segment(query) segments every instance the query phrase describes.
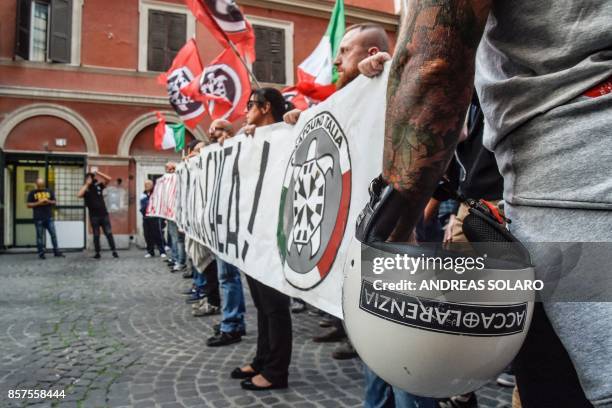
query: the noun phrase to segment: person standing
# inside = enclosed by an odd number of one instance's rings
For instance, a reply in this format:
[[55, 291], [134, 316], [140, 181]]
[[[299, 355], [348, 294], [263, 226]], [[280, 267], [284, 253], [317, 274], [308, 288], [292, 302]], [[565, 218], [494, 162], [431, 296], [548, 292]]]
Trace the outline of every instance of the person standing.
[[[85, 177], [85, 183], [81, 188], [77, 194], [77, 198], [84, 198], [86, 206], [89, 212], [89, 217], [93, 232], [95, 253], [94, 258], [99, 260], [100, 256], [100, 229], [102, 229], [108, 241], [109, 246], [112, 252], [113, 257], [118, 258], [114, 240], [112, 233], [109, 215], [106, 206], [103, 195], [103, 191], [108, 183], [113, 178], [96, 170], [96, 172], [87, 173]], [[94, 176], [99, 175], [103, 181], [98, 181]]]
[[46, 188], [45, 181], [41, 178], [37, 178], [36, 183], [36, 189], [29, 192], [27, 202], [27, 206], [33, 210], [33, 218], [35, 223], [36, 233], [36, 242], [39, 259], [45, 259], [44, 238], [44, 233], [47, 229], [51, 238], [55, 257], [65, 257], [59, 250], [53, 216], [53, 208], [56, 204], [54, 192]]
[[[214, 335], [207, 339], [206, 346], [213, 347], [225, 346], [239, 342], [246, 331], [244, 315], [246, 310], [243, 289], [240, 275], [240, 271], [237, 267], [218, 258], [216, 259], [219, 285], [223, 295], [221, 300], [222, 314], [222, 319], [219, 324], [214, 326]], [[234, 132], [231, 123], [226, 120], [220, 119], [212, 121], [209, 131], [210, 138], [212, 142], [221, 144], [234, 136]]]
[[[233, 379], [242, 379], [241, 388], [254, 391], [287, 388], [292, 348], [292, 327], [290, 307], [290, 297], [266, 285], [247, 275], [247, 280], [257, 312], [257, 348], [255, 357], [250, 364], [235, 368], [230, 375]], [[252, 91], [247, 106], [246, 126], [244, 130], [247, 135], [254, 136], [256, 128], [283, 121], [283, 116], [288, 110], [289, 105], [278, 90], [273, 88], [261, 88]]]
[[146, 213], [150, 198], [153, 192], [154, 184], [152, 180], [146, 180], [144, 184], [144, 190], [140, 198], [140, 212], [142, 215], [142, 223], [144, 236], [146, 244], [146, 249], [147, 253], [144, 258], [149, 258], [155, 256], [155, 247], [157, 247], [160, 253], [160, 256], [165, 257], [165, 250], [163, 242], [160, 220], [158, 217], [150, 217], [146, 215]]

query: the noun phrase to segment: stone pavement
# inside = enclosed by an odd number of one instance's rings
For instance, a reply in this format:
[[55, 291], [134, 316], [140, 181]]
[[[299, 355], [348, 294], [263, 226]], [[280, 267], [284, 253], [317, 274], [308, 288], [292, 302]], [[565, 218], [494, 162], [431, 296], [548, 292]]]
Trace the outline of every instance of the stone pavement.
[[[255, 313], [247, 290], [247, 336], [238, 344], [220, 348], [207, 348], [203, 342], [211, 333], [216, 317], [193, 318], [180, 292], [190, 284], [178, 274], [170, 274], [158, 258], [143, 260], [143, 251], [120, 251], [121, 259], [114, 259], [106, 252], [100, 261], [92, 259], [88, 253], [69, 253], [65, 259], [39, 260], [34, 254], [0, 255], [0, 407], [49, 406], [91, 408], [100, 407], [158, 407], [162, 408], [189, 407], [357, 407], [362, 405], [361, 364], [359, 360], [335, 361], [330, 356], [335, 344], [316, 344], [309, 340], [318, 331], [317, 318], [306, 313], [294, 316], [294, 343], [289, 390], [254, 393], [241, 390], [237, 380], [231, 380], [228, 374], [235, 367], [249, 361], [256, 351]], [[509, 407], [511, 391], [492, 384], [478, 392], [480, 407]], [[65, 390], [64, 399], [12, 400], [7, 398], [9, 389]]]

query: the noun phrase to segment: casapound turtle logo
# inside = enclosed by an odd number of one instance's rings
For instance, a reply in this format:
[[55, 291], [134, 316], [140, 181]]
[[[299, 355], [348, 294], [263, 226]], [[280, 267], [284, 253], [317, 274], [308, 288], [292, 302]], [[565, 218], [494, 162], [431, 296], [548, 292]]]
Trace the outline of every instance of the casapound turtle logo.
[[286, 280], [297, 289], [309, 290], [321, 283], [329, 273], [334, 262], [344, 234], [348, 216], [351, 192], [351, 167], [348, 142], [342, 129], [330, 112], [321, 112], [305, 124], [297, 140], [285, 173], [279, 209], [279, 221], [277, 233], [277, 243], [284, 266]]

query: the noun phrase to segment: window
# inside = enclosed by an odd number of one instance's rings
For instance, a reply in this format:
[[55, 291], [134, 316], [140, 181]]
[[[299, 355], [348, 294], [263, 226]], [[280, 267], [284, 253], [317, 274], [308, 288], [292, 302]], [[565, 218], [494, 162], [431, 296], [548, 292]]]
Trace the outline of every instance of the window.
[[284, 85], [293, 83], [293, 23], [254, 16], [247, 16], [253, 27], [256, 39], [256, 59], [253, 64], [252, 69], [257, 80], [264, 83]]
[[167, 70], [178, 52], [188, 39], [195, 36], [195, 18], [184, 5], [153, 0], [140, 0], [139, 13], [139, 49], [138, 70], [162, 72]]
[[156, 10], [149, 10], [148, 15], [148, 39], [147, 62], [147, 70], [152, 71], [166, 71], [171, 65], [174, 58], [186, 41], [186, 24], [187, 20], [186, 15]]
[[67, 63], [71, 62], [73, 0], [18, 0], [17, 25], [17, 31], [15, 53], [23, 59], [34, 61], [50, 61]]

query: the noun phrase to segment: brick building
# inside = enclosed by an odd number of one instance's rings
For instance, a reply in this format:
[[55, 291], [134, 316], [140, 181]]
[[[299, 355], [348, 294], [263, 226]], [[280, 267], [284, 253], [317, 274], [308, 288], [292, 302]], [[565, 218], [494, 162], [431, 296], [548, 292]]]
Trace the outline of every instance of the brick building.
[[[2, 0], [0, 7], [0, 248], [17, 248], [34, 246], [35, 234], [30, 211], [25, 204], [26, 196], [38, 176], [45, 177], [57, 196], [56, 224], [60, 245], [67, 248], [84, 248], [88, 240], [86, 214], [82, 201], [75, 197], [86, 170], [96, 168], [114, 177], [106, 196], [115, 236], [120, 247], [128, 247], [133, 236], [139, 243], [140, 225], [136, 198], [145, 180], [163, 173], [163, 164], [175, 153], [156, 151], [153, 146], [154, 110], [164, 111], [170, 120], [178, 119], [170, 110], [164, 89], [155, 82], [157, 74], [168, 67], [175, 52], [190, 38], [195, 37], [204, 63], [213, 59], [222, 49], [201, 24], [197, 23], [181, 0]], [[311, 53], [325, 31], [333, 4], [332, 0], [237, 0], [256, 30], [258, 58], [253, 67], [259, 82], [280, 86], [293, 84], [297, 65]], [[345, 0], [347, 24], [369, 21], [380, 23], [388, 29], [393, 40], [398, 19], [394, 0]], [[204, 140], [207, 123], [203, 124], [189, 136]]]

